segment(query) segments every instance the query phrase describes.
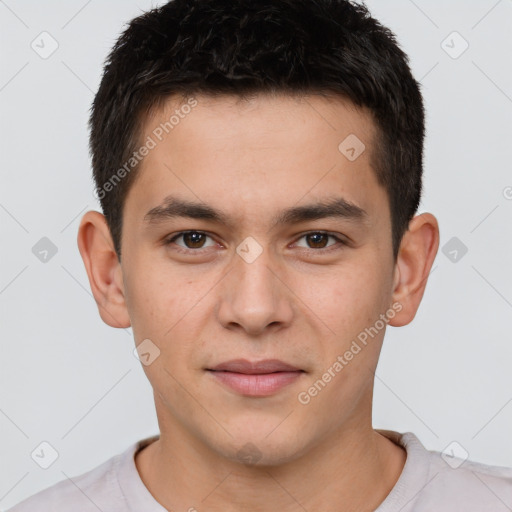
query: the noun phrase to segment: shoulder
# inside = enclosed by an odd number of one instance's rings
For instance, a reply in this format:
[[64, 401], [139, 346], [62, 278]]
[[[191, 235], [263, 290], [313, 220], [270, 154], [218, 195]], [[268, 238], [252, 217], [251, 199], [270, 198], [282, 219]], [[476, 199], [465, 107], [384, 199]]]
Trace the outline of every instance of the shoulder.
[[429, 450], [429, 456], [431, 460], [431, 468], [429, 478], [437, 495], [445, 500], [451, 499], [462, 509], [494, 512], [509, 511], [512, 506], [512, 468], [489, 465], [471, 460], [448, 456], [444, 453]]
[[68, 477], [26, 499], [6, 512], [61, 512], [73, 510], [73, 512], [98, 512], [98, 510], [107, 510], [111, 511], [118, 510], [115, 505], [121, 504], [123, 497], [117, 478], [117, 471], [123, 457], [135, 448], [131, 446], [128, 450], [109, 459], [97, 467], [78, 476]]
[[415, 435], [407, 432], [404, 436], [404, 444], [412, 445], [419, 452], [423, 451], [426, 472], [422, 488], [418, 490], [416, 505], [419, 511], [428, 510], [436, 510], [492, 512], [510, 511], [512, 507], [512, 468], [490, 465], [470, 460], [466, 451], [465, 457], [456, 456], [450, 448], [442, 452], [425, 449]]

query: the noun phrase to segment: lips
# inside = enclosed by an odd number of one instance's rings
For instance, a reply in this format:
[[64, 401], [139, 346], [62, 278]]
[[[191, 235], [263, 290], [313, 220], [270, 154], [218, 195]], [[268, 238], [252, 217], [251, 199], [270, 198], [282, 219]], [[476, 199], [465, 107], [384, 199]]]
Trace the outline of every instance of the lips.
[[253, 362], [243, 359], [238, 359], [225, 362], [210, 369], [213, 371], [224, 371], [247, 374], [249, 375], [258, 374], [266, 374], [280, 372], [301, 371], [300, 369], [276, 359], [259, 361], [260, 362]]
[[222, 363], [212, 368], [207, 369], [217, 382], [233, 391], [241, 395], [253, 397], [260, 397], [269, 396], [275, 394], [282, 389], [300, 378], [304, 371], [293, 366], [276, 359], [253, 362], [242, 359], [238, 359]]

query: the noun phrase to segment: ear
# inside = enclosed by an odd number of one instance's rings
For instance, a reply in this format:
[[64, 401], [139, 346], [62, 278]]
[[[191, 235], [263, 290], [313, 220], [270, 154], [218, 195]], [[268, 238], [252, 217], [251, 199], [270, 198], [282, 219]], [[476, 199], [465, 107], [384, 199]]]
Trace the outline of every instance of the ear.
[[79, 250], [83, 260], [88, 276], [91, 289], [99, 310], [100, 316], [105, 323], [115, 328], [125, 328], [131, 325], [124, 297], [124, 287], [121, 266], [119, 262], [105, 217], [101, 213], [91, 210], [83, 215], [79, 228], [77, 240]]
[[432, 265], [438, 250], [439, 242], [439, 230], [436, 218], [431, 213], [425, 213], [415, 216], [410, 222], [408, 229], [404, 235], [401, 243], [395, 266], [395, 270], [393, 290], [393, 303], [398, 302], [402, 307], [388, 323], [397, 327], [406, 325], [414, 319], [425, 290]]

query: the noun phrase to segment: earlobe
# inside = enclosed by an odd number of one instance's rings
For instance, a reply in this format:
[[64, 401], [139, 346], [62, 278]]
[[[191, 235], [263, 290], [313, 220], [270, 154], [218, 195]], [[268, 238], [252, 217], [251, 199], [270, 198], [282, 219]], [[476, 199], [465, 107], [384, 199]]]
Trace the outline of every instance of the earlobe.
[[77, 239], [78, 247], [87, 272], [91, 289], [99, 310], [102, 320], [110, 326], [118, 328], [125, 328], [131, 325], [124, 297], [124, 290], [120, 265], [105, 217], [99, 212], [91, 210], [83, 215], [79, 228]]
[[425, 290], [429, 274], [439, 246], [439, 230], [436, 218], [431, 213], [424, 213], [415, 217], [409, 222], [409, 227], [403, 237], [396, 263], [393, 290], [393, 302], [401, 303], [402, 309], [389, 321], [389, 325], [398, 326], [406, 325], [412, 321], [418, 309]]

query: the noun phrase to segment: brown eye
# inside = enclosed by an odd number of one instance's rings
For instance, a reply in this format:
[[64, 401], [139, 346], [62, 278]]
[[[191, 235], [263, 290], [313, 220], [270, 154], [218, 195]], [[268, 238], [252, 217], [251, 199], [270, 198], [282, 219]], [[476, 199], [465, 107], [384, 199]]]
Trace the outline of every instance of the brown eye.
[[314, 233], [306, 235], [306, 239], [309, 247], [314, 248], [323, 248], [327, 246], [329, 235], [322, 233]]
[[175, 245], [183, 249], [201, 249], [210, 247], [215, 246], [215, 242], [212, 237], [203, 232], [197, 231], [187, 231], [179, 233], [168, 239], [165, 242], [166, 245]]
[[336, 248], [337, 245], [340, 249], [347, 244], [339, 237], [327, 232], [310, 232], [302, 235], [295, 245], [304, 249], [314, 249], [321, 253], [322, 248], [327, 250]]
[[187, 248], [199, 248], [203, 247], [206, 239], [206, 235], [202, 233], [196, 232], [191, 232], [183, 234], [183, 240]]

